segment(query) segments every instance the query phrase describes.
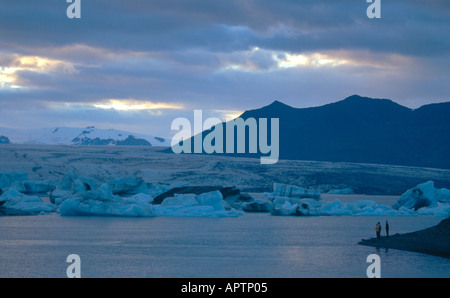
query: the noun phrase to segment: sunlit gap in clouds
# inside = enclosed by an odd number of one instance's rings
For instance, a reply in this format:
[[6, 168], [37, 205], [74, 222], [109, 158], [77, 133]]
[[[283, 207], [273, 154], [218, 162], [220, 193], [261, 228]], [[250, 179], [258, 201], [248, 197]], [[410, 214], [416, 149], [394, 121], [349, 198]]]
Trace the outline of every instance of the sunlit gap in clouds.
[[60, 60], [53, 59], [37, 56], [21, 56], [17, 54], [13, 54], [8, 64], [6, 65], [0, 65], [0, 88], [25, 88], [29, 87], [20, 83], [18, 71], [27, 71], [44, 74], [48, 73], [69, 74], [79, 74], [79, 72], [72, 63]]
[[339, 58], [324, 54], [318, 53], [311, 54], [285, 54], [281, 60], [278, 56], [274, 56], [278, 63], [278, 67], [283, 68], [287, 68], [305, 66], [315, 67], [328, 66], [332, 67], [350, 63], [348, 60]]
[[113, 109], [119, 111], [134, 111], [149, 110], [172, 109], [179, 110], [185, 108], [179, 104], [173, 104], [157, 102], [146, 101], [142, 101], [131, 99], [109, 99], [98, 103], [93, 103], [92, 105], [97, 108], [104, 109]]
[[276, 51], [257, 47], [253, 47], [251, 50], [230, 54], [232, 55], [226, 54], [220, 56], [223, 64], [222, 70], [230, 71], [253, 72], [271, 72], [283, 70], [289, 68], [305, 68], [336, 67], [347, 64], [357, 64], [357, 61], [351, 61], [350, 59], [341, 57], [332, 53], [322, 53], [318, 52], [308, 53], [291, 53], [280, 51]]

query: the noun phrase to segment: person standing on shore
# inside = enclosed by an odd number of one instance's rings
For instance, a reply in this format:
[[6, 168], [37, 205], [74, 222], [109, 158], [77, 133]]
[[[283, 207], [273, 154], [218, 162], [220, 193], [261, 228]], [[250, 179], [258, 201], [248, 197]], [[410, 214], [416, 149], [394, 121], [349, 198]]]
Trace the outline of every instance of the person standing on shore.
[[379, 221], [376, 225], [375, 229], [376, 231], [377, 240], [380, 240], [381, 230], [381, 226]]
[[389, 238], [389, 224], [387, 220], [386, 221], [386, 225], [385, 226], [387, 238]]

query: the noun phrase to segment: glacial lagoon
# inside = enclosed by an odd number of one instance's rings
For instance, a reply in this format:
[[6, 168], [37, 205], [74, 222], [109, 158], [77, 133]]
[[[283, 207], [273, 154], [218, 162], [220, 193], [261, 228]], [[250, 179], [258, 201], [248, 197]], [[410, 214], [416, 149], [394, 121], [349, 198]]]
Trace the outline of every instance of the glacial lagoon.
[[[388, 220], [391, 227], [391, 234], [411, 232], [432, 226], [440, 222], [442, 218], [427, 215], [394, 217], [338, 216], [298, 217], [292, 216], [273, 216], [267, 213], [246, 213], [242, 216], [229, 218], [171, 217], [129, 218], [105, 217], [63, 217], [56, 213], [44, 215], [0, 217], [0, 277], [66, 277], [66, 269], [70, 264], [65, 261], [69, 254], [78, 254], [81, 260], [81, 277], [194, 278], [247, 278], [346, 277], [366, 278], [367, 256], [374, 253], [379, 255], [381, 260], [381, 277], [450, 277], [450, 260], [435, 256], [391, 249], [380, 249], [358, 245], [359, 240], [375, 236], [375, 223]], [[396, 197], [340, 195], [340, 199], [345, 202], [370, 198], [383, 204], [395, 201]]]

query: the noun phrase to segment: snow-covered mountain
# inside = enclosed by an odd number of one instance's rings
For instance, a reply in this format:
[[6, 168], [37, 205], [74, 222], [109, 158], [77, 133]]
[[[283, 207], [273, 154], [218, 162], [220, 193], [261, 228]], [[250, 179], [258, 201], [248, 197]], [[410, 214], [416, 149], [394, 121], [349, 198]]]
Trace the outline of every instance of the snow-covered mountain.
[[115, 145], [138, 146], [170, 146], [170, 140], [166, 138], [151, 136], [113, 129], [99, 129], [92, 126], [84, 128], [62, 127], [35, 129], [18, 129], [4, 128], [0, 127], [0, 135], [7, 137], [12, 144], [37, 144], [60, 145]]

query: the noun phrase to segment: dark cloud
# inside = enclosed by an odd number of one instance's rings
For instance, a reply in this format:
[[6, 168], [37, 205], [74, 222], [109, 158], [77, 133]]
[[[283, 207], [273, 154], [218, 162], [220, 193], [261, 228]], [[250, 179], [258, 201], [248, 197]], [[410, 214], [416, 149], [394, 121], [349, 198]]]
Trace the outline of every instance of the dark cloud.
[[[161, 118], [141, 112], [126, 112], [93, 108], [92, 104], [110, 99], [132, 100], [183, 104], [186, 110], [197, 108], [208, 110], [242, 110], [259, 107], [277, 99], [298, 107], [314, 106], [338, 100], [355, 93], [371, 97], [391, 98], [410, 107], [417, 107], [425, 103], [449, 100], [448, 69], [450, 65], [450, 39], [446, 36], [450, 29], [450, 9], [447, 1], [382, 1], [382, 20], [371, 20], [366, 17], [367, 2], [363, 0], [307, 0], [226, 0], [129, 0], [82, 0], [82, 20], [69, 20], [65, 14], [68, 3], [62, 1], [0, 0], [0, 113], [10, 112], [0, 124], [12, 126], [29, 122], [33, 126], [48, 119], [53, 123], [68, 121], [75, 123], [96, 122], [137, 127], [153, 121], [162, 123]], [[279, 61], [286, 61], [290, 55], [304, 55], [310, 59], [316, 53], [349, 62], [343, 65], [322, 67], [318, 64], [288, 68], [280, 68]], [[49, 61], [39, 64], [38, 58], [30, 58], [28, 64], [21, 62], [20, 57], [38, 57]], [[177, 115], [177, 111], [165, 111], [161, 114], [168, 119]]]
[[364, 13], [368, 5], [365, 1], [347, 0], [343, 1], [251, 0], [244, 1], [238, 0], [216, 1], [205, 0], [197, 1], [176, 0], [132, 1], [107, 0], [99, 1], [82, 1], [82, 20], [70, 20], [65, 17], [65, 10], [68, 4], [63, 1], [0, 1], [2, 9], [0, 13], [0, 35], [3, 45], [60, 46], [70, 44], [87, 44], [100, 47], [146, 51], [171, 50], [183, 50], [189, 48], [203, 48], [215, 51], [230, 51], [250, 48], [255, 46], [290, 51], [353, 48], [411, 54], [448, 53], [449, 42], [444, 33], [450, 29], [448, 7], [441, 1], [383, 1], [382, 10], [382, 20], [369, 20]]

